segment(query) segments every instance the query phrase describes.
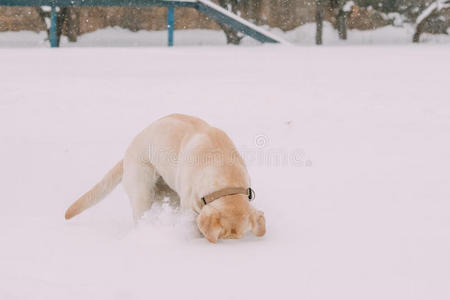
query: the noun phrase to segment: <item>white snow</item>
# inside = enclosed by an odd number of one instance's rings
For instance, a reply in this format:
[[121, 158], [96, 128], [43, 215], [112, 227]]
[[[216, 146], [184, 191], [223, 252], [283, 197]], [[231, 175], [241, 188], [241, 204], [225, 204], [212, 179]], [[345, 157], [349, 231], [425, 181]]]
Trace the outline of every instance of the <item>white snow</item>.
[[342, 9], [343, 9], [344, 12], [350, 12], [352, 8], [355, 4], [354, 1], [347, 1], [344, 5]]
[[[449, 137], [450, 123], [448, 46], [408, 45], [395, 46], [288, 47], [269, 45], [258, 47], [186, 47], [164, 48], [0, 49], [0, 180], [2, 189], [0, 205], [0, 299], [367, 299], [422, 299], [449, 300], [450, 262], [450, 148]], [[246, 158], [256, 195], [255, 206], [266, 213], [267, 234], [263, 239], [248, 235], [241, 241], [229, 240], [210, 245], [196, 230], [193, 213], [179, 211], [164, 204], [155, 206], [136, 228], [133, 224], [127, 197], [120, 186], [101, 203], [69, 222], [63, 219], [65, 209], [94, 184], [119, 160], [130, 141], [139, 131], [155, 119], [173, 112], [194, 114], [227, 131]], [[298, 32], [291, 40], [303, 40]], [[88, 44], [87, 35], [79, 42]]]
[[[153, 47], [167, 47], [167, 31], [145, 31], [131, 32], [125, 29], [117, 28], [107, 28], [79, 36], [77, 43], [70, 43], [63, 35], [61, 45], [63, 47]], [[324, 22], [324, 32], [323, 37], [325, 46], [335, 46], [364, 45], [372, 44], [377, 45], [397, 45], [412, 44], [412, 37], [415, 31], [415, 27], [405, 23], [400, 27], [388, 26], [374, 30], [365, 31], [353, 30], [348, 30], [348, 41], [339, 40], [337, 32], [329, 22]], [[226, 46], [226, 38], [222, 31], [196, 29], [190, 30], [175, 30], [174, 39], [175, 47], [184, 46]], [[0, 48], [22, 47], [49, 47], [46, 33], [42, 32], [38, 33], [23, 31], [19, 32], [0, 32]], [[295, 45], [314, 46], [315, 40], [315, 24], [309, 23], [284, 33], [281, 29], [265, 28], [274, 34]], [[450, 35], [435, 35], [423, 33], [421, 37], [421, 43], [432, 44], [450, 44]], [[249, 37], [243, 37], [242, 46], [258, 46], [262, 44]]]

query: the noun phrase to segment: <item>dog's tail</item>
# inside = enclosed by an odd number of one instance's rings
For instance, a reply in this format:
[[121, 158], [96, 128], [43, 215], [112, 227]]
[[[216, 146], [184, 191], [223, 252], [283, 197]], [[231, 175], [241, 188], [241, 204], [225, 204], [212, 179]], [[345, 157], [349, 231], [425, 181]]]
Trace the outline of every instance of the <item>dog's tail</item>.
[[65, 219], [69, 219], [79, 214], [85, 210], [100, 202], [107, 195], [121, 182], [123, 173], [123, 161], [121, 160], [106, 174], [102, 180], [70, 206], [65, 213]]

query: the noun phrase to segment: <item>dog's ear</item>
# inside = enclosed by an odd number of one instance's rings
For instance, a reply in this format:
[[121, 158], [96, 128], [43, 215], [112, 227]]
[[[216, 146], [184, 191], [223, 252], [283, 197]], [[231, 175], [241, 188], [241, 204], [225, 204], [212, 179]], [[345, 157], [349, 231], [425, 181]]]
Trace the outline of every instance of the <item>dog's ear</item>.
[[250, 216], [250, 221], [251, 229], [252, 233], [259, 237], [264, 235], [266, 231], [265, 220], [264, 214], [262, 211], [254, 210], [253, 211]]
[[220, 222], [220, 216], [219, 212], [211, 212], [204, 209], [197, 218], [197, 224], [199, 229], [202, 233], [210, 242], [215, 243], [219, 237], [222, 229]]

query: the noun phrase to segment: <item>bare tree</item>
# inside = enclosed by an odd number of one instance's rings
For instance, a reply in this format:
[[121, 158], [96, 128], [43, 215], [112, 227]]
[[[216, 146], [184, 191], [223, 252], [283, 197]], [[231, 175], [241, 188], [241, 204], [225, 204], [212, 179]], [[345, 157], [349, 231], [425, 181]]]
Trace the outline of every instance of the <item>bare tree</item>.
[[315, 0], [316, 8], [315, 18], [316, 24], [316, 45], [322, 45], [323, 41], [323, 30], [324, 10], [324, 4], [325, 0]]
[[315, 18], [316, 24], [316, 44], [320, 46], [323, 42], [323, 28], [324, 14], [326, 9], [330, 12], [337, 10], [336, 23], [338, 34], [340, 39], [345, 40], [347, 39], [347, 30], [346, 17], [345, 4], [349, 1], [345, 0], [315, 0], [316, 8]]
[[60, 23], [58, 27], [59, 32], [58, 36], [60, 36], [64, 33], [68, 38], [69, 42], [75, 42], [77, 41], [77, 37], [79, 34], [79, 9], [75, 8], [63, 8], [62, 10], [61, 8], [60, 19]]
[[336, 3], [335, 3], [338, 9], [337, 22], [337, 28], [339, 36], [340, 39], [345, 40], [347, 39], [347, 32], [346, 17], [346, 13], [344, 9], [344, 6], [346, 2], [345, 0], [335, 0]]
[[[232, 44], [239, 45], [241, 40], [244, 36], [239, 34], [239, 33], [228, 26], [227, 25], [219, 24], [219, 25], [224, 32], [226, 36], [227, 42], [228, 44]], [[238, 7], [240, 0], [219, 0], [219, 5], [235, 14], [239, 14], [238, 13], [239, 8]]]
[[418, 43], [420, 41], [420, 37], [422, 33], [423, 33], [428, 22], [429, 22], [434, 18], [439, 16], [443, 8], [450, 8], [450, 0], [435, 0], [427, 7], [420, 13], [416, 20], [416, 30], [413, 36], [413, 41], [414, 43]]

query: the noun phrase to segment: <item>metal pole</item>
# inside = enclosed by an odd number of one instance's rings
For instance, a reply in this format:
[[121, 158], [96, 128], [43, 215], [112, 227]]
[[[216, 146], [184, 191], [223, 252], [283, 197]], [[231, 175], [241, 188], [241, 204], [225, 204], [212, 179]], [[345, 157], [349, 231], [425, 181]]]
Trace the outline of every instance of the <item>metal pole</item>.
[[51, 8], [51, 13], [49, 35], [51, 36], [49, 36], [51, 47], [58, 47], [57, 36], [57, 15], [56, 8], [57, 7], [53, 6]]
[[174, 32], [174, 6], [172, 5], [170, 6], [168, 6], [168, 46], [171, 47], [173, 46]]

